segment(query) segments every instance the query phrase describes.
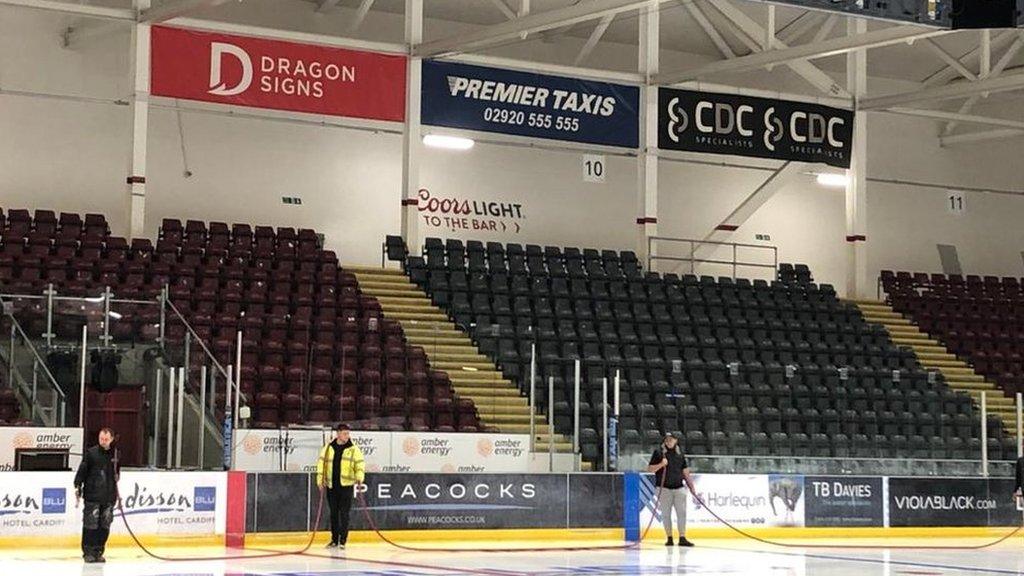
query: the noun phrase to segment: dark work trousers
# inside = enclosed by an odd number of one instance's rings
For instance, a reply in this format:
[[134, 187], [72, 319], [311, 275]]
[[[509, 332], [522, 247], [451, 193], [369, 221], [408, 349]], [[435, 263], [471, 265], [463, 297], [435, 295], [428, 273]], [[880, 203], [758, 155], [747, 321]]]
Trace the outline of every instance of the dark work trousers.
[[103, 557], [113, 518], [113, 503], [104, 503], [86, 502], [84, 507], [82, 537], [81, 545], [83, 556], [96, 558]]
[[343, 545], [346, 544], [349, 530], [349, 520], [350, 512], [354, 496], [354, 486], [340, 486], [327, 490], [327, 496], [330, 512], [330, 521], [332, 536], [332, 542]]

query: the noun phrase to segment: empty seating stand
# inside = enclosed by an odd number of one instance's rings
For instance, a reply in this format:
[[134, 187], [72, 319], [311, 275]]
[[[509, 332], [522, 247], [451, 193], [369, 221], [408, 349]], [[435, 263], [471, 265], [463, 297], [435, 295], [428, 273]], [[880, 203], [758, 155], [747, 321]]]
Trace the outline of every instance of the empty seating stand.
[[910, 317], [924, 331], [941, 342], [952, 352], [972, 365], [977, 372], [998, 385], [1008, 396], [1024, 390], [1024, 292], [1018, 277], [970, 276], [883, 271], [879, 282], [894, 310]]
[[546, 407], [548, 378], [555, 381], [554, 415], [557, 431], [567, 433], [572, 423], [574, 362], [581, 361], [583, 453], [596, 460], [602, 431], [602, 379], [621, 375], [621, 450], [643, 450], [658, 442], [663, 432], [681, 432], [692, 453], [822, 456], [965, 458], [978, 448], [980, 435], [969, 396], [954, 393], [920, 368], [912, 351], [894, 346], [883, 327], [865, 322], [859, 310], [838, 300], [831, 286], [814, 284], [807, 266], [781, 266], [778, 282], [643, 272], [633, 252], [432, 239], [426, 239], [422, 257], [409, 257], [405, 271], [457, 323], [469, 329], [482, 352], [492, 358], [525, 393], [529, 385], [531, 349], [536, 348], [539, 406]]
[[[241, 387], [254, 411], [254, 424], [269, 427], [287, 423], [358, 421], [364, 429], [475, 431], [480, 427], [472, 401], [456, 397], [446, 373], [431, 369], [422, 350], [408, 345], [400, 325], [384, 318], [377, 300], [361, 294], [355, 276], [339, 268], [336, 254], [322, 248], [314, 230], [214, 222], [163, 220], [156, 244], [144, 238], [128, 242], [112, 235], [102, 215], [55, 214], [49, 211], [11, 210], [0, 218], [3, 227], [0, 248], [0, 293], [40, 294], [49, 283], [62, 295], [95, 296], [109, 286], [116, 298], [155, 301], [165, 285], [171, 300], [223, 365], [233, 360], [237, 331], [243, 332]], [[119, 307], [122, 318], [111, 326], [114, 343], [153, 342], [158, 335], [159, 310], [156, 306]], [[180, 345], [186, 336], [183, 324], [168, 322], [166, 336], [169, 344]], [[190, 370], [198, 372], [202, 354], [196, 353]], [[58, 330], [58, 336], [75, 337], [75, 330]], [[0, 419], [8, 413], [0, 402]], [[216, 400], [223, 406], [223, 389]]]

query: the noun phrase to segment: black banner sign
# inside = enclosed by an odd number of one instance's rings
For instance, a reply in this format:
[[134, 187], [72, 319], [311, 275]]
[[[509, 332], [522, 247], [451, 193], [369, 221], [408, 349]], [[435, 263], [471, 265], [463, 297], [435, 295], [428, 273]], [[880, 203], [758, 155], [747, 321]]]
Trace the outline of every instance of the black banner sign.
[[884, 525], [883, 477], [805, 477], [805, 525], [809, 527], [880, 527]]
[[735, 155], [819, 163], [844, 168], [850, 167], [854, 112], [815, 104], [735, 95], [708, 93], [666, 88], [659, 88], [659, 149]]
[[1017, 510], [1013, 496], [1014, 484], [1012, 479], [908, 478], [889, 478], [889, 503], [890, 525], [894, 527], [907, 526], [1019, 526], [1022, 514]]

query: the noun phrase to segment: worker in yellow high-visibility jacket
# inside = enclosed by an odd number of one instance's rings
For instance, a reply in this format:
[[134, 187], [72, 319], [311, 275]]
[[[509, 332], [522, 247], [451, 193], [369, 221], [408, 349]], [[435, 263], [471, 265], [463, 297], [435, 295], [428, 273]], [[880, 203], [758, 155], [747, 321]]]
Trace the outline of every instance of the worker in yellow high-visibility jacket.
[[362, 451], [350, 438], [350, 426], [342, 423], [335, 426], [336, 438], [322, 449], [317, 464], [317, 486], [326, 490], [330, 513], [330, 521], [332, 536], [327, 548], [345, 548], [349, 530], [349, 517], [354, 495], [355, 485], [364, 483], [365, 475], [365, 460]]

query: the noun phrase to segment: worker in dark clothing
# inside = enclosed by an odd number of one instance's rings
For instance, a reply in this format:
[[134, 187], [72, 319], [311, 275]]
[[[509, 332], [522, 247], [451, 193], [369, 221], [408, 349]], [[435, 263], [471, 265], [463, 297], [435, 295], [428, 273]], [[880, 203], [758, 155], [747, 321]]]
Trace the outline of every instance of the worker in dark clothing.
[[674, 544], [672, 525], [672, 513], [675, 509], [679, 535], [678, 545], [684, 547], [692, 547], [693, 543], [686, 538], [686, 515], [687, 497], [684, 483], [695, 497], [697, 493], [688, 466], [688, 462], [676, 438], [671, 434], [666, 434], [662, 445], [655, 450], [649, 463], [648, 472], [656, 473], [656, 481], [659, 486], [659, 502], [662, 520], [667, 536], [666, 547]]
[[78, 501], [84, 499], [82, 542], [83, 559], [87, 563], [105, 562], [104, 553], [113, 517], [114, 506], [118, 499], [118, 491], [117, 487], [118, 475], [116, 449], [111, 448], [114, 437], [113, 433], [108, 427], [99, 431], [98, 440], [99, 444], [88, 449], [85, 453], [74, 479], [77, 506]]
[[326, 489], [330, 513], [331, 540], [327, 548], [345, 549], [349, 530], [349, 517], [353, 499], [355, 486], [364, 482], [365, 476], [365, 461], [361, 449], [351, 441], [349, 425], [339, 423], [336, 427], [336, 438], [322, 449], [317, 464], [317, 485], [322, 489]]

